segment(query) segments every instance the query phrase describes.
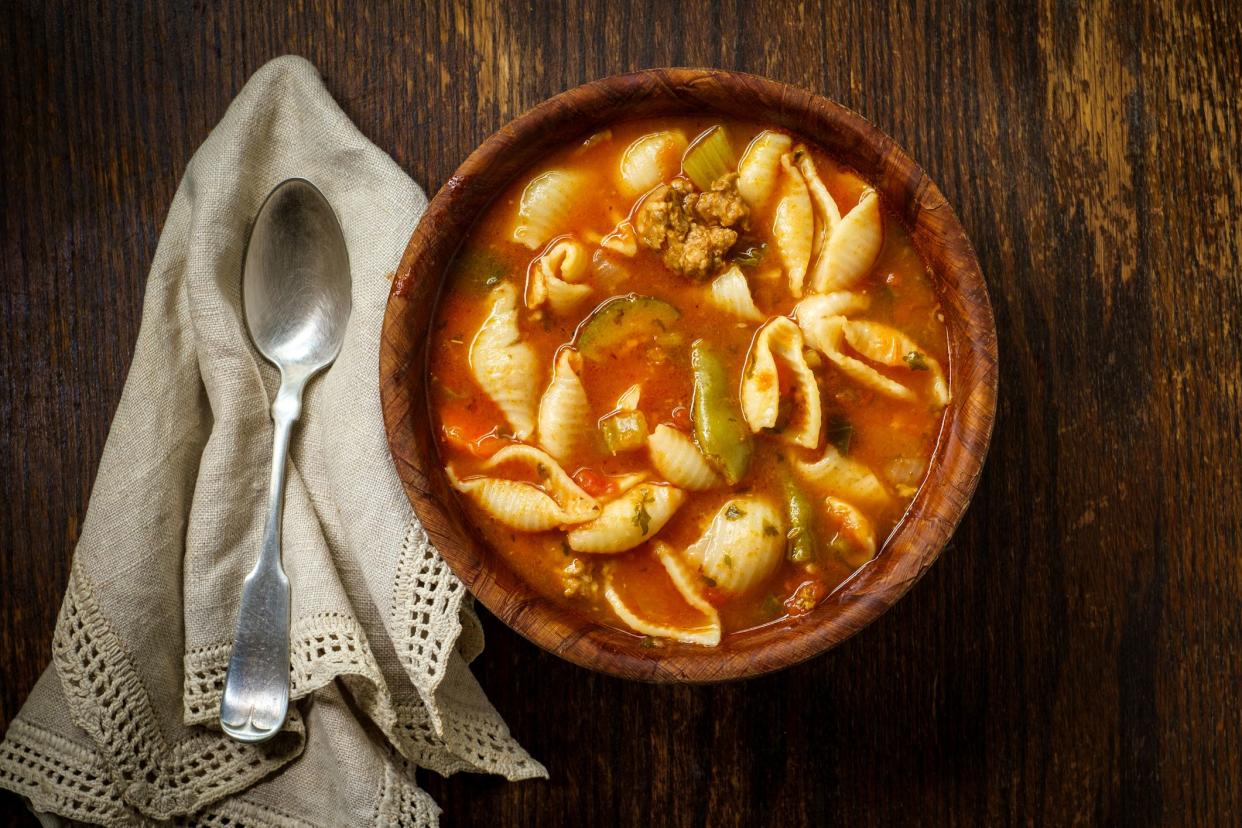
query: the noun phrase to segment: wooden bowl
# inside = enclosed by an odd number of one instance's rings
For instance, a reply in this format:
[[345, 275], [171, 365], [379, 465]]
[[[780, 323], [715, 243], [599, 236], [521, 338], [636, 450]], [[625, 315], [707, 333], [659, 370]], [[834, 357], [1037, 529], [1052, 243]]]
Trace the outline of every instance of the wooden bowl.
[[[979, 478], [993, 425], [997, 387], [996, 329], [985, 283], [967, 236], [938, 188], [895, 142], [856, 113], [809, 92], [750, 75], [715, 70], [659, 69], [606, 78], [557, 95], [500, 129], [471, 154], [430, 203], [397, 269], [384, 320], [380, 357], [381, 400], [391, 452], [410, 501], [435, 546], [468, 589], [497, 617], [537, 645], [576, 664], [626, 678], [674, 682], [709, 682], [752, 676], [792, 665], [829, 649], [866, 626], [901, 597], [938, 557], [963, 514]], [[477, 218], [508, 183], [551, 150], [623, 119], [704, 112], [782, 127], [817, 144], [871, 182], [912, 233], [915, 245], [933, 270], [949, 333], [951, 400], [927, 480], [883, 551], [806, 617], [725, 636], [716, 649], [678, 643], [644, 649], [638, 636], [606, 627], [533, 591], [469, 526], [445, 476], [435, 443], [425, 391], [429, 330], [447, 267]]]

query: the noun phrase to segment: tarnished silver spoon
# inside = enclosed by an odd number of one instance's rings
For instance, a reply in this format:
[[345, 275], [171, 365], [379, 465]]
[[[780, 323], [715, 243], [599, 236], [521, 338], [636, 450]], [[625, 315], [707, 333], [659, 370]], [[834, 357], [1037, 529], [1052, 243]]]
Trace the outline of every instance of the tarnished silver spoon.
[[280, 562], [286, 462], [292, 428], [301, 411], [302, 392], [309, 379], [332, 363], [340, 351], [351, 309], [351, 277], [345, 241], [338, 220], [324, 196], [308, 181], [294, 178], [281, 183], [266, 198], [250, 232], [243, 272], [243, 307], [250, 335], [261, 354], [280, 369], [281, 383], [271, 410], [274, 426], [274, 444], [267, 517], [257, 563], [243, 583], [236, 632], [219, 714], [222, 730], [238, 741], [260, 743], [281, 730], [288, 710], [290, 657], [289, 652], [290, 584]]

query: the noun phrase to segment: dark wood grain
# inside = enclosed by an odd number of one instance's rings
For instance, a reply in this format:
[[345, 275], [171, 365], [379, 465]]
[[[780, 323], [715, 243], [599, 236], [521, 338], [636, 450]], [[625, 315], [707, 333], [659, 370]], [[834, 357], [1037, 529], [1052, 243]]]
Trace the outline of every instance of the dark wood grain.
[[[504, 126], [469, 156], [430, 202], [396, 270], [384, 320], [379, 357], [380, 398], [392, 456], [408, 496], [433, 543], [476, 598], [497, 617], [539, 646], [579, 665], [625, 678], [665, 682], [708, 682], [752, 677], [806, 661], [858, 632], [905, 594], [940, 555], [975, 491], [993, 427], [997, 389], [996, 329], [984, 279], [963, 228], [936, 185], [892, 140], [854, 112], [811, 92], [745, 73], [671, 67], [617, 75], [560, 93]], [[592, 621], [574, 609], [547, 599], [523, 579], [473, 531], [443, 472], [428, 411], [426, 357], [437, 327], [435, 307], [453, 255], [488, 206], [514, 179], [558, 148], [627, 119], [704, 113], [792, 130], [800, 139], [812, 142], [877, 186], [886, 205], [900, 216], [931, 272], [949, 335], [951, 397], [929, 475], [907, 513], [880, 553], [843, 587], [795, 623], [769, 625], [728, 635], [715, 648], [670, 642], [658, 648], [643, 647], [643, 638]]]
[[[315, 62], [348, 115], [431, 192], [488, 133], [550, 95], [591, 79], [646, 66], [697, 65], [743, 69], [823, 93], [862, 113], [916, 157], [957, 210], [987, 277], [1000, 334], [1001, 395], [991, 453], [972, 506], [943, 557], [892, 611], [827, 655], [773, 676], [718, 687], [654, 686], [614, 680], [561, 662], [485, 616], [489, 645], [475, 671], [518, 737], [551, 768], [552, 780], [514, 785], [480, 777], [425, 778], [449, 825], [1054, 824], [1235, 825], [1242, 813], [1242, 413], [1242, 175], [1238, 170], [1242, 108], [1242, 12], [1229, 0], [1133, 4], [695, 3], [284, 5], [240, 2], [86, 6], [26, 0], [0, 10], [0, 453], [5, 482], [0, 502], [0, 718], [7, 724], [48, 658], [52, 626], [87, 497], [136, 338], [143, 285], [165, 213], [185, 164], [250, 73], [272, 56], [295, 51]], [[17, 822], [21, 805], [6, 794], [0, 812]]]

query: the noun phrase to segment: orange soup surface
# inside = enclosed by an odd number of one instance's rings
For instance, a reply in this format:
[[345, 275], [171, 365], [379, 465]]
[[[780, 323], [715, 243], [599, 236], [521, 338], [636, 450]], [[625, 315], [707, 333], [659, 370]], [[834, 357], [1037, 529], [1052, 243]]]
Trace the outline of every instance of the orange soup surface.
[[729, 633], [806, 614], [879, 553], [925, 478], [949, 398], [947, 337], [930, 272], [903, 228], [864, 179], [796, 136], [760, 125], [698, 117], [674, 117], [623, 123], [550, 154], [498, 196], [464, 241], [438, 304], [430, 354], [430, 404], [442, 459], [467, 513], [487, 543], [537, 590], [616, 628], [641, 636], [712, 646]]

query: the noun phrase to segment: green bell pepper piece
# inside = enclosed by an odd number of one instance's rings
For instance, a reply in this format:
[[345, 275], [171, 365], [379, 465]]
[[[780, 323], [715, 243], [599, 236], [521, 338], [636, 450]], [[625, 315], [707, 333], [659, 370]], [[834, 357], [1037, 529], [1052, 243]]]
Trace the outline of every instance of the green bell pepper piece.
[[737, 400], [730, 389], [726, 370], [722, 359], [709, 343], [700, 339], [691, 345], [691, 362], [694, 378], [692, 413], [695, 440], [700, 450], [721, 472], [730, 485], [735, 484], [746, 474], [753, 450], [752, 437]]

